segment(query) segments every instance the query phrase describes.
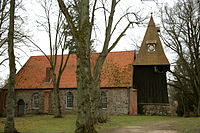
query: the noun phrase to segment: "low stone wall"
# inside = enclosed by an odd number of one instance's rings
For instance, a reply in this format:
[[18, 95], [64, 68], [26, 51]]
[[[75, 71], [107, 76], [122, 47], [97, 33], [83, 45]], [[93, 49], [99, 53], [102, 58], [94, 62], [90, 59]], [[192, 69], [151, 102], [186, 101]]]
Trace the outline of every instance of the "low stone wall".
[[139, 104], [138, 106], [139, 110], [139, 114], [146, 115], [150, 115], [150, 116], [154, 115], [163, 116], [167, 116], [172, 115], [172, 112], [169, 104]]

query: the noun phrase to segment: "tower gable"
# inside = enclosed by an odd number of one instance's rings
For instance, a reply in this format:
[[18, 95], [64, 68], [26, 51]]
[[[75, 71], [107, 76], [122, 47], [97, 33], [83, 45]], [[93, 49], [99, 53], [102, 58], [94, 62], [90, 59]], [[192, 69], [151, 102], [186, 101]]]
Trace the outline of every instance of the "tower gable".
[[144, 38], [142, 42], [141, 47], [135, 61], [134, 65], [169, 65], [169, 61], [167, 59], [162, 46], [159, 36], [158, 31], [158, 27], [156, 27], [152, 16], [151, 16], [146, 32]]

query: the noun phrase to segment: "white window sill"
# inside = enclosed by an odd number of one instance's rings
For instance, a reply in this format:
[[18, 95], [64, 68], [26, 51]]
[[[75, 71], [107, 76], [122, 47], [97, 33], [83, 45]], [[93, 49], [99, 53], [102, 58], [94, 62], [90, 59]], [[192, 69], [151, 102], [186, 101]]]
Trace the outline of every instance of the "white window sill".
[[71, 110], [74, 108], [72, 107], [66, 107], [66, 109]]
[[31, 109], [36, 110], [40, 109], [38, 108], [40, 107], [37, 108], [35, 107]]

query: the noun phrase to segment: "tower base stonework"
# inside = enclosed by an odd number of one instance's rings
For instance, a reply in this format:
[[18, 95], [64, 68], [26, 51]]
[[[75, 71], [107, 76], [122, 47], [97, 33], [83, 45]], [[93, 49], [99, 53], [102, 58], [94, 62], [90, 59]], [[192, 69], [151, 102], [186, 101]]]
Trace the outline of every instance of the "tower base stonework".
[[160, 103], [156, 104], [158, 103], [154, 104], [149, 104], [149, 103], [147, 104], [139, 104], [138, 106], [139, 114], [151, 116], [171, 116], [172, 114], [171, 108], [169, 104], [161, 104], [163, 103], [159, 104]]

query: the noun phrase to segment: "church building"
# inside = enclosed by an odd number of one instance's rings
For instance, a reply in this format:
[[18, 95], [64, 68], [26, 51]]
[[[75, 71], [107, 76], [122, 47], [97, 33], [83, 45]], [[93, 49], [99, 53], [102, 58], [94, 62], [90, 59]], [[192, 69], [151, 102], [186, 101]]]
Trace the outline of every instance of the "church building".
[[[109, 114], [116, 115], [135, 115], [139, 114], [154, 115], [169, 115], [169, 109], [167, 88], [166, 73], [169, 69], [170, 65], [165, 55], [161, 42], [159, 38], [158, 29], [155, 24], [152, 16], [148, 25], [147, 30], [140, 48], [138, 54], [134, 51], [110, 52], [105, 60], [101, 74], [101, 81], [100, 85], [101, 91], [101, 101], [103, 110]], [[21, 116], [25, 114], [39, 114], [37, 113], [52, 114], [54, 110], [52, 94], [53, 88], [53, 83], [52, 83], [50, 67], [49, 63], [45, 56], [31, 56], [29, 59], [17, 74], [16, 77], [16, 88], [15, 92], [16, 104], [16, 115]], [[77, 109], [77, 93], [76, 70], [76, 55], [71, 53], [67, 66], [63, 73], [60, 83], [60, 94], [62, 113], [67, 114], [75, 114]], [[0, 113], [4, 113], [5, 109], [7, 90], [5, 86], [0, 97]], [[95, 62], [100, 53], [91, 53], [91, 62]], [[57, 56], [57, 62], [61, 62], [61, 56]]]

